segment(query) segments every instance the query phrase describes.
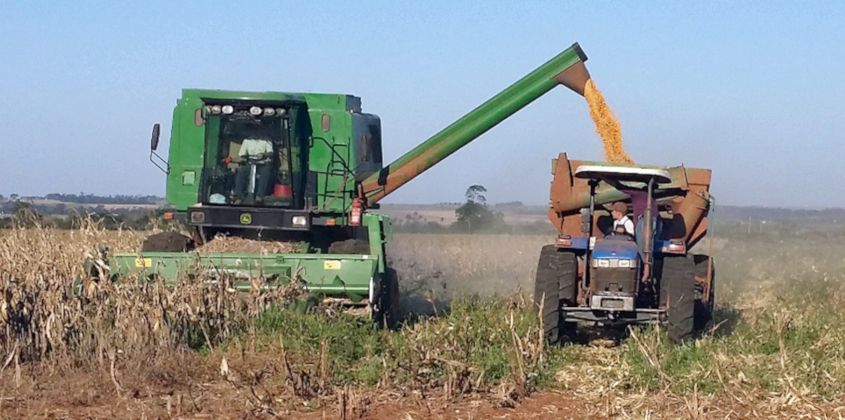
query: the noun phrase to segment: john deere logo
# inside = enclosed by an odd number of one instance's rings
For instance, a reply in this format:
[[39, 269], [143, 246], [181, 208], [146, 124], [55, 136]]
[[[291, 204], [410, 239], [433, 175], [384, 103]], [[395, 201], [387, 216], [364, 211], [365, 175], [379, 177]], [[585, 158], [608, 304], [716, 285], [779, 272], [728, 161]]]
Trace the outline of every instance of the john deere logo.
[[250, 213], [244, 213], [240, 215], [240, 223], [246, 225], [248, 225], [252, 223], [252, 217]]

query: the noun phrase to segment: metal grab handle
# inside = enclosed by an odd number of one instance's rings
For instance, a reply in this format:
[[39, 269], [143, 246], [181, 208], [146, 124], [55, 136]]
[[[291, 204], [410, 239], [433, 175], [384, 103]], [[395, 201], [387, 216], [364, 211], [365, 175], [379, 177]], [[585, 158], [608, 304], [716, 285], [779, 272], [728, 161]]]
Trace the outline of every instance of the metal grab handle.
[[[153, 150], [151, 150], [150, 159], [151, 162], [164, 173], [169, 175], [170, 171], [170, 167], [169, 162], [160, 156]], [[157, 158], [158, 160], [153, 159], [153, 157]], [[164, 167], [161, 165], [163, 163]]]
[[254, 194], [255, 192], [256, 183], [257, 167], [256, 163], [251, 162], [250, 164], [249, 181], [247, 189], [249, 194]]

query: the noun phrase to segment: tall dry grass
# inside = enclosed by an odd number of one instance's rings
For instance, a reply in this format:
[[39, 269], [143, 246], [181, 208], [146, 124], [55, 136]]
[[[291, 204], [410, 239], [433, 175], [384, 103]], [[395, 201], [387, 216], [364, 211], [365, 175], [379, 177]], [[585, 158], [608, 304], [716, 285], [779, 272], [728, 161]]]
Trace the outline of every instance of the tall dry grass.
[[[544, 236], [470, 235], [397, 235], [389, 251], [405, 288], [417, 278], [420, 288], [436, 288], [445, 283], [471, 285], [485, 296], [496, 294], [507, 298], [459, 296], [450, 306], [425, 315], [411, 313], [400, 330], [385, 333], [365, 319], [336, 315], [327, 317], [306, 306], [282, 306], [290, 297], [254, 293], [248, 296], [231, 293], [225, 283], [183, 282], [174, 288], [128, 280], [117, 284], [91, 281], [84, 276], [81, 262], [105, 244], [115, 250], [135, 250], [146, 233], [101, 231], [92, 226], [69, 232], [33, 229], [0, 232], [0, 290], [4, 294], [0, 324], [0, 378], [20, 380], [21, 365], [46, 364], [64, 371], [97, 371], [111, 389], [125, 389], [150, 366], [179, 369], [165, 362], [190, 353], [219, 366], [226, 359], [225, 383], [253, 409], [276, 412], [306, 400], [329, 404], [373, 392], [399, 392], [421, 398], [483, 396], [500, 405], [511, 405], [535, 389], [564, 389], [596, 405], [604, 415], [640, 418], [745, 418], [765, 416], [822, 414], [842, 403], [845, 387], [845, 260], [845, 231], [768, 231], [764, 234], [724, 233], [716, 245], [717, 315], [708, 332], [691, 344], [670, 347], [659, 330], [637, 329], [610, 346], [600, 340], [549, 348], [539, 340], [539, 321], [517, 291], [531, 280], [540, 246], [552, 239]], [[79, 294], [67, 293], [79, 275], [84, 286]]]
[[[259, 292], [262, 279], [255, 279], [256, 289], [247, 295], [235, 292], [231, 278], [214, 276], [214, 281], [208, 281], [200, 271], [195, 279], [186, 279], [172, 287], [166, 287], [159, 281], [127, 277], [118, 282], [108, 281], [107, 265], [99, 259], [101, 250], [124, 251], [138, 250], [147, 232], [105, 231], [92, 223], [81, 229], [69, 231], [38, 228], [7, 230], [0, 238], [0, 345], [4, 368], [29, 363], [44, 363], [66, 368], [106, 368], [113, 372], [116, 364], [134, 363], [139, 367], [156, 358], [187, 349], [212, 349], [219, 343], [250, 328], [250, 321], [270, 306], [286, 300], [293, 288]], [[83, 269], [85, 259], [95, 262], [99, 276], [92, 276]]]

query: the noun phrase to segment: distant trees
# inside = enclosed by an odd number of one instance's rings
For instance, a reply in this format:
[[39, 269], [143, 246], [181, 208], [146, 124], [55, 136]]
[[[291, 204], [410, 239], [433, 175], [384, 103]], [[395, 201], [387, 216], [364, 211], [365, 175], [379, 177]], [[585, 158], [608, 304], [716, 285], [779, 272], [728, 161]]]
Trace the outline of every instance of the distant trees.
[[19, 201], [15, 201], [14, 203], [12, 215], [18, 226], [25, 227], [39, 227], [43, 225], [43, 220], [42, 216], [32, 209], [30, 203]]
[[114, 195], [104, 196], [82, 193], [78, 194], [65, 194], [55, 193], [47, 194], [44, 198], [51, 200], [59, 201], [68, 203], [87, 204], [107, 204], [152, 205], [157, 204], [162, 200], [160, 197], [149, 195]]
[[465, 203], [455, 210], [457, 220], [452, 226], [453, 229], [470, 233], [477, 232], [483, 230], [494, 230], [505, 226], [502, 213], [490, 210], [487, 204], [487, 200], [485, 194], [487, 190], [483, 185], [471, 185], [466, 191], [465, 195], [466, 199]]

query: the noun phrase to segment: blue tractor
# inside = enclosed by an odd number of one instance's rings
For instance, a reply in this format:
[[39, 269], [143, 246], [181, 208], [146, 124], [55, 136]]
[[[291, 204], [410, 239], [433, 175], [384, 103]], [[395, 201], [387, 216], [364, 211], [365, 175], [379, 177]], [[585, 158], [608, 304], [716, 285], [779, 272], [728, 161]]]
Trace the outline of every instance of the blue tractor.
[[[712, 259], [706, 255], [696, 255], [688, 252], [692, 238], [701, 239], [695, 232], [706, 228], [706, 216], [712, 199], [707, 193], [705, 197], [686, 179], [679, 183], [678, 176], [695, 170], [627, 165], [588, 163], [570, 169], [572, 175], [566, 190], [556, 189], [553, 181], [551, 219], [555, 221], [555, 213], [559, 215], [561, 233], [555, 244], [545, 246], [540, 255], [535, 281], [535, 304], [541, 309], [547, 340], [554, 342], [564, 337], [574, 338], [579, 323], [592, 323], [603, 326], [621, 326], [635, 324], [661, 325], [666, 331], [670, 340], [677, 343], [690, 339], [696, 330], [703, 328], [711, 316], [714, 302]], [[603, 206], [613, 203], [624, 211], [630, 206], [635, 208], [635, 229], [613, 228], [613, 218]], [[580, 220], [580, 232], [572, 232], [573, 223], [567, 223], [567, 216], [577, 216]], [[686, 210], [693, 201], [697, 204], [700, 211], [692, 212]], [[579, 203], [587, 205], [578, 209], [565, 209]], [[559, 212], [555, 211], [555, 205], [566, 210]], [[559, 197], [562, 190], [568, 197]]]

